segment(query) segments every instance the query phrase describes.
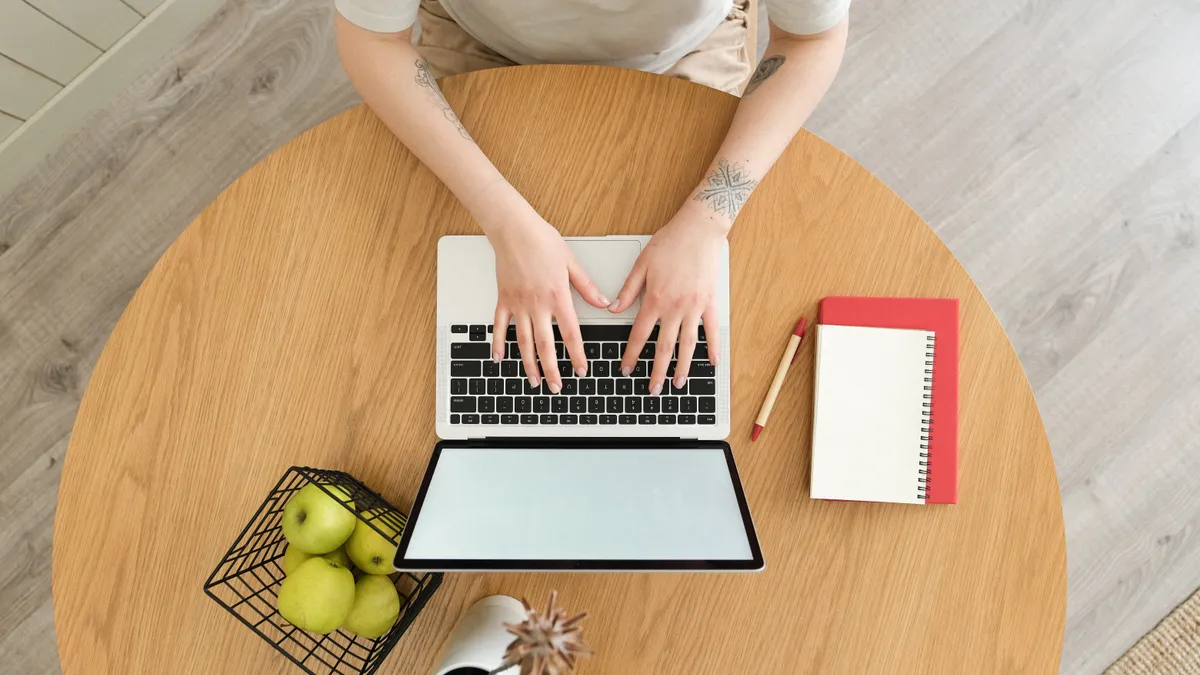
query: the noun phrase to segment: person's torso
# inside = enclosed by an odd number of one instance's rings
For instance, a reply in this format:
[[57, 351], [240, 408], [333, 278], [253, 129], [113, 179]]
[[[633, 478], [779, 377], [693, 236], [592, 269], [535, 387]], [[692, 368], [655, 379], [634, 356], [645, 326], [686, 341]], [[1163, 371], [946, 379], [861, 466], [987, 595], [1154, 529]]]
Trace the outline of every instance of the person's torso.
[[582, 63], [610, 65], [662, 73], [702, 42], [730, 12], [733, 0], [441, 0], [443, 7], [466, 32], [514, 62], [522, 64], [547, 63]]

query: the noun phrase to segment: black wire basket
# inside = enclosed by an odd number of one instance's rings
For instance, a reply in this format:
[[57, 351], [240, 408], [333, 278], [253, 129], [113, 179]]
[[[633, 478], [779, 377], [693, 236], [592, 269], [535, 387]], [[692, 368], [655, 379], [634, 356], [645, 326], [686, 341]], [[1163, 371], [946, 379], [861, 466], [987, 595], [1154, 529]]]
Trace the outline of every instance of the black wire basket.
[[[282, 558], [287, 545], [281, 525], [284, 507], [294, 493], [309, 484], [316, 484], [333, 497], [328, 488], [341, 487], [348, 491], [357, 509], [356, 516], [367, 523], [381, 535], [397, 544], [407, 518], [358, 480], [343, 472], [293, 466], [286, 472], [205, 583], [204, 592], [302, 669], [313, 675], [365, 675], [374, 674], [441, 583], [442, 575], [435, 573], [416, 575], [398, 572], [389, 576], [397, 588], [401, 602], [400, 616], [388, 633], [377, 639], [364, 638], [340, 629], [327, 635], [309, 633], [290, 624], [276, 611], [277, 594], [284, 577]], [[376, 521], [387, 524], [381, 530]]]

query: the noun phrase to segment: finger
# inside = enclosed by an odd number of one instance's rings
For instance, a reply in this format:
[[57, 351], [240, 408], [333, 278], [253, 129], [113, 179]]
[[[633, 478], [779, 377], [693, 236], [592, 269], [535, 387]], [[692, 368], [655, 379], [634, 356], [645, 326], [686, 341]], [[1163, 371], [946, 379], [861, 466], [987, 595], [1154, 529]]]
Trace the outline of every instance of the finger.
[[640, 264], [635, 264], [627, 278], [617, 298], [608, 308], [612, 312], [616, 313], [628, 308], [635, 302], [638, 295], [641, 291], [645, 281], [645, 274]]
[[691, 315], [684, 318], [679, 333], [677, 364], [673, 381], [676, 388], [681, 388], [686, 383], [691, 363], [698, 337], [698, 324], [701, 318], [696, 315]]
[[586, 376], [588, 369], [588, 364], [584, 349], [578, 320], [572, 304], [569, 299], [562, 303], [556, 313], [556, 317], [561, 336], [576, 375], [581, 377]]
[[715, 304], [709, 306], [702, 316], [703, 323], [705, 328], [705, 340], [707, 344], [709, 356], [709, 362], [714, 366], [718, 365], [720, 358], [720, 327], [718, 319], [718, 313]]
[[551, 393], [557, 394], [561, 389], [561, 378], [559, 373], [552, 322], [549, 314], [544, 314], [533, 318], [536, 345], [538, 357], [541, 363], [546, 384]]
[[680, 329], [681, 319], [673, 319], [668, 321], [661, 321], [655, 351], [654, 365], [650, 378], [650, 390], [653, 395], [661, 394], [668, 369], [671, 362], [674, 349]]
[[652, 311], [643, 306], [631, 328], [625, 351], [622, 357], [621, 375], [628, 377], [637, 363], [641, 351], [653, 330], [658, 318]]
[[522, 362], [530, 385], [535, 388], [540, 386], [540, 380], [537, 362], [534, 335], [532, 323], [528, 315], [523, 314], [512, 318], [516, 326], [518, 345]]
[[[611, 303], [574, 257], [568, 261], [568, 272], [571, 285], [577, 290], [583, 299], [591, 305], [601, 309], [607, 308]], [[559, 316], [560, 326], [563, 320]]]
[[492, 360], [496, 362], [502, 361], [505, 357], [505, 343], [507, 331], [511, 316], [510, 312], [502, 306], [498, 305], [495, 313], [493, 325], [493, 331]]

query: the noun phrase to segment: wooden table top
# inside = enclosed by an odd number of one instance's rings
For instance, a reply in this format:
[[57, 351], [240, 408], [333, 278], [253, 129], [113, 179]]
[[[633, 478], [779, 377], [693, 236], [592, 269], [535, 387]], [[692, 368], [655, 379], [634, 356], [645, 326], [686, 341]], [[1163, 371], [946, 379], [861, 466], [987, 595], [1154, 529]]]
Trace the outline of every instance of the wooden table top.
[[[1036, 403], [1013, 348], [979, 290], [942, 242], [902, 200], [855, 162], [812, 134], [801, 133], [745, 206], [731, 237], [733, 431], [731, 439], [768, 565], [760, 574], [450, 574], [386, 662], [381, 673], [428, 673], [459, 616], [477, 598], [496, 592], [542, 600], [555, 587], [568, 607], [592, 612], [584, 632], [597, 653], [579, 673], [1057, 673], [1065, 619], [1065, 542], [1057, 477]], [[59, 649], [65, 673], [289, 673], [295, 667], [203, 594], [201, 585], [286, 467], [296, 464], [347, 470], [402, 508], [411, 505], [434, 443], [435, 252], [439, 236], [478, 232], [462, 205], [362, 106], [327, 121], [278, 150], [231, 185], [193, 222], [157, 264], [126, 309], [95, 369], [80, 408], [64, 466], [54, 534], [53, 593]], [[601, 67], [538, 66], [491, 70], [448, 78], [444, 91], [489, 157], [541, 214], [567, 235], [648, 234], [666, 222], [701, 177], [736, 109], [734, 97], [667, 77]], [[751, 446], [748, 433], [796, 317], [814, 316], [818, 299], [831, 294], [956, 297], [961, 298], [960, 505], [928, 507], [815, 501], [808, 498], [812, 350], [806, 343], [762, 438]]]

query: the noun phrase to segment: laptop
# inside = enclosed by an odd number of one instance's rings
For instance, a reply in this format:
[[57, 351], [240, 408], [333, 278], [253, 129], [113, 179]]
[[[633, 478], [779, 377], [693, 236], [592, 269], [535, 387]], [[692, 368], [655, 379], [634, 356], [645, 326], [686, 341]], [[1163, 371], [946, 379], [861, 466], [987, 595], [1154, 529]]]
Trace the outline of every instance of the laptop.
[[[438, 244], [436, 432], [442, 440], [435, 449], [396, 553], [395, 568], [407, 571], [506, 570], [761, 570], [763, 560], [732, 452], [725, 441], [730, 429], [730, 304], [728, 247], [722, 253], [718, 282], [719, 366], [709, 364], [706, 336], [702, 331], [685, 386], [676, 389], [669, 379], [659, 397], [648, 393], [655, 345], [646, 345], [630, 378], [621, 376], [620, 364], [640, 300], [618, 315], [588, 305], [575, 293], [574, 303], [589, 364], [587, 377], [577, 377], [557, 340], [562, 389], [557, 395], [528, 383], [512, 328], [491, 326], [497, 299], [493, 249], [483, 236], [444, 236]], [[607, 297], [615, 298], [650, 236], [567, 237], [575, 257]], [[506, 330], [505, 358], [498, 364], [490, 360], [494, 331]], [[524, 530], [538, 535], [514, 536]]]

